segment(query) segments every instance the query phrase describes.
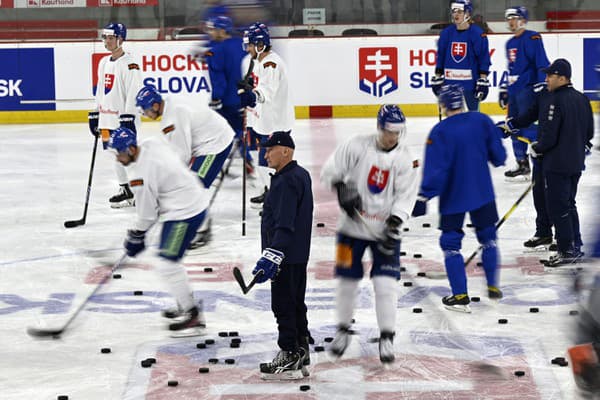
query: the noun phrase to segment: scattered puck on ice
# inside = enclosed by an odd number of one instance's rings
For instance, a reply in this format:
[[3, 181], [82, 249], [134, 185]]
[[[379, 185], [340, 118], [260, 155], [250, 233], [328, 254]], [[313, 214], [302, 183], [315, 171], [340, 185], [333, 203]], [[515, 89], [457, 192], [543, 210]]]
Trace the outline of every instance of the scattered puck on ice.
[[412, 286], [414, 284], [411, 282], [405, 282], [404, 281], [403, 286], [408, 287]]
[[300, 388], [301, 391], [306, 391], [310, 390], [310, 386], [308, 385], [301, 385]]
[[525, 372], [520, 370], [518, 370], [514, 372], [514, 375], [518, 377], [521, 377], [525, 375]]
[[113, 274], [113, 279], [121, 279], [122, 277], [122, 275], [120, 274]]
[[146, 359], [147, 360], [142, 360], [141, 363], [141, 367], [143, 368], [147, 368], [151, 367], [153, 363]]
[[425, 228], [431, 227], [431, 224], [429, 223], [424, 223], [421, 225]]
[[325, 337], [324, 340], [325, 342], [329, 343], [333, 341], [333, 338], [331, 337]]
[[325, 224], [323, 223], [317, 223], [317, 227], [321, 228], [325, 226]]
[[562, 361], [558, 361], [556, 364], [562, 367], [565, 367], [569, 365], [568, 361], [564, 360], [560, 360]]
[[204, 343], [197, 343], [196, 347], [199, 349], [204, 349], [206, 348], [206, 344]]
[[228, 364], [233, 364], [235, 363], [235, 359], [225, 359], [225, 363]]
[[402, 272], [406, 272], [406, 268], [404, 267], [400, 267], [400, 271]]
[[213, 268], [211, 267], [205, 267], [204, 270], [204, 272], [213, 272]]
[[241, 343], [241, 338], [233, 338], [232, 340], [231, 338], [231, 343], [239, 343], [237, 344]]
[[315, 352], [321, 352], [325, 350], [323, 346], [315, 346], [314, 349]]
[[210, 358], [209, 357], [208, 362], [212, 364], [216, 364], [218, 363], [218, 359], [216, 358]]
[[415, 253], [414, 256], [414, 258], [422, 258], [422, 255], [419, 253]]
[[207, 367], [200, 367], [199, 369], [199, 373], [209, 373], [209, 368]]
[[173, 387], [177, 386], [178, 385], [178, 381], [174, 380], [169, 380], [168, 382], [168, 386]]
[[354, 318], [352, 318], [351, 323], [355, 324], [354, 323], [356, 322]]
[[105, 354], [110, 353], [111, 353], [111, 349], [109, 348], [101, 348], [101, 353]]
[[157, 363], [156, 362], [156, 358], [150, 357], [145, 360], [148, 361], [153, 364]]
[[413, 313], [422, 313], [422, 309], [420, 308], [413, 308]]
[[228, 334], [228, 336], [232, 337], [236, 337], [240, 335], [239, 334], [237, 331], [229, 331]]
[[408, 229], [410, 228], [407, 227], [403, 228], [404, 233], [405, 232], [408, 232], [410, 230]]
[[228, 336], [228, 332], [219, 332], [218, 335], [220, 337], [226, 337]]
[[424, 272], [419, 272], [418, 271], [417, 276], [422, 277], [426, 277], [426, 273]]
[[530, 313], [537, 313], [539, 312], [539, 308], [537, 307], [531, 307], [529, 310]]
[[139, 296], [143, 295], [143, 291], [142, 291], [136, 290], [138, 291], [134, 291], [133, 293], [135, 296]]
[[230, 345], [231, 348], [238, 348], [240, 347], [240, 343], [238, 342], [231, 342]]
[[214, 344], [215, 342], [215, 340], [213, 339], [206, 339], [205, 342], [205, 344], [210, 345]]
[[570, 310], [569, 313], [569, 315], [573, 315], [572, 316], [580, 314], [579, 313], [579, 311], [577, 310]]
[[478, 262], [475, 264], [479, 267], [483, 266], [482, 262]]
[[474, 296], [469, 299], [473, 302], [478, 302], [480, 301], [480, 297]]
[[466, 226], [470, 228], [474, 227], [473, 226], [473, 224], [471, 223], [467, 223], [467, 225]]
[[551, 360], [552, 365], [553, 364], [557, 364], [557, 365], [561, 362], [562, 362], [566, 361], [564, 357], [555, 357], [555, 358]]
[[406, 252], [405, 251], [401, 251], [400, 254], [400, 256], [406, 256]]
[[57, 400], [67, 400], [70, 398], [66, 395], [59, 395], [57, 398]]
[[508, 322], [508, 320], [504, 318], [502, 318], [498, 320], [498, 323], [501, 324], [507, 324]]

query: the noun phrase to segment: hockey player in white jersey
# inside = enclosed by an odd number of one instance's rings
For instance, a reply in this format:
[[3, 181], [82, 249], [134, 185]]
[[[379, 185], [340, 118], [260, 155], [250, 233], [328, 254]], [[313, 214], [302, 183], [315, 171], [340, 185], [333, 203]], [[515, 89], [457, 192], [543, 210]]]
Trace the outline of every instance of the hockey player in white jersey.
[[173, 337], [197, 335], [201, 334], [205, 324], [201, 308], [194, 300], [186, 272], [180, 262], [188, 246], [205, 217], [209, 200], [206, 191], [201, 188], [194, 177], [181, 161], [169, 145], [160, 137], [151, 138], [142, 143], [137, 142], [136, 133], [127, 128], [118, 128], [112, 132], [108, 146], [116, 151], [116, 160], [126, 168], [131, 179], [129, 183], [135, 194], [137, 217], [132, 229], [128, 230], [124, 246], [128, 256], [134, 257], [145, 249], [145, 235], [160, 218], [163, 222], [158, 255], [160, 259], [155, 268], [178, 303], [180, 313], [163, 313], [169, 317], [176, 317], [175, 321], [168, 325]]
[[[254, 63], [251, 83], [243, 82], [241, 95], [241, 107], [246, 107], [247, 123], [252, 141], [259, 141], [259, 145], [267, 140], [269, 135], [276, 131], [291, 132], [294, 122], [294, 110], [288, 83], [287, 68], [280, 56], [272, 50], [269, 30], [265, 24], [257, 22], [250, 26], [243, 36], [244, 44]], [[267, 188], [268, 174], [267, 163], [265, 159], [265, 149], [259, 148], [257, 172], [264, 186], [264, 193], [250, 200], [253, 205], [262, 206]]]
[[338, 224], [335, 274], [337, 278], [336, 308], [338, 329], [329, 351], [337, 356], [342, 356], [350, 342], [349, 333], [359, 281], [364, 275], [362, 259], [367, 248], [371, 250], [373, 260], [370, 276], [373, 280], [376, 302], [375, 307], [380, 334], [379, 347], [381, 363], [392, 363], [395, 358], [393, 348], [397, 299], [397, 282], [400, 278], [400, 236], [402, 223], [407, 221], [416, 199], [418, 187], [418, 162], [412, 156], [403, 142], [406, 134], [405, 116], [397, 105], [383, 105], [378, 112], [377, 121], [378, 133], [366, 136], [356, 136], [338, 147], [325, 163], [320, 180], [327, 186], [337, 190], [339, 205], [344, 210], [339, 219]]
[[[153, 86], [144, 86], [138, 93], [136, 97], [136, 106], [149, 118], [155, 120], [161, 117], [160, 127], [167, 140], [172, 144], [180, 159], [194, 171], [205, 189], [209, 190], [212, 184], [222, 168], [232, 148], [235, 133], [225, 118], [207, 106], [198, 105], [190, 106], [174, 99], [163, 98]], [[207, 216], [191, 244], [192, 249], [206, 244], [210, 239], [210, 218]]]
[[[103, 146], [106, 150], [111, 132], [120, 127], [125, 127], [136, 132], [136, 127], [139, 123], [139, 119], [136, 115], [135, 97], [138, 91], [142, 86], [142, 80], [139, 66], [130, 54], [124, 52], [122, 45], [126, 38], [127, 32], [125, 25], [120, 23], [110, 23], [102, 30], [102, 36], [105, 48], [112, 53], [101, 59], [98, 65], [97, 84], [95, 91], [96, 109], [88, 114], [88, 119], [90, 130], [93, 135], [101, 135]], [[134, 205], [134, 196], [130, 189], [126, 172], [122, 165], [115, 163], [118, 182], [121, 188], [119, 192], [109, 199], [111, 207], [116, 208], [125, 207]]]

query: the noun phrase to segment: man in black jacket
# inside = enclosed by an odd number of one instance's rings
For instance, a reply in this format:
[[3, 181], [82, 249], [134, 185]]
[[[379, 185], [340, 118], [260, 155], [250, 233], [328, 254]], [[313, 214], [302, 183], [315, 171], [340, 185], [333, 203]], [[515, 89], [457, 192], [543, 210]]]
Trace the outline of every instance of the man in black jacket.
[[542, 70], [546, 75], [548, 91], [541, 94], [536, 105], [521, 115], [508, 122], [509, 126], [516, 128], [527, 126], [535, 120], [539, 121], [538, 141], [531, 144], [531, 154], [533, 158], [543, 159], [542, 163], [545, 185], [545, 191], [548, 214], [555, 228], [558, 252], [547, 261], [546, 266], [554, 267], [575, 262], [584, 255], [581, 251], [582, 244], [577, 210], [575, 200], [578, 182], [583, 169], [586, 150], [590, 145], [594, 130], [592, 109], [588, 98], [573, 88], [571, 81], [571, 65], [566, 59], [557, 59], [548, 67]]

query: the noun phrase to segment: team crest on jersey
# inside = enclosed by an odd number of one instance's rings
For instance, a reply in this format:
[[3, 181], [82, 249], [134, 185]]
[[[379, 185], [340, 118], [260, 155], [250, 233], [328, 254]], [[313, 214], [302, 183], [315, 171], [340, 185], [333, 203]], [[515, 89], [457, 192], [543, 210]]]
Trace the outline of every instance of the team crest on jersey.
[[114, 84], [115, 76], [114, 74], [105, 74], [104, 77], [104, 93], [107, 94], [112, 90]]
[[398, 51], [396, 47], [378, 47], [374, 48], [359, 48], [359, 89], [364, 92], [377, 97], [381, 97], [390, 93], [398, 89]]
[[517, 48], [509, 48], [508, 51], [507, 55], [509, 60], [509, 62], [513, 63], [516, 61], [517, 55]]
[[451, 55], [453, 59], [456, 63], [459, 63], [463, 61], [467, 55], [467, 42], [452, 42], [451, 45]]
[[389, 170], [382, 170], [376, 166], [372, 166], [368, 176], [368, 187], [371, 193], [376, 194], [382, 192], [385, 188], [387, 184], [389, 177]]

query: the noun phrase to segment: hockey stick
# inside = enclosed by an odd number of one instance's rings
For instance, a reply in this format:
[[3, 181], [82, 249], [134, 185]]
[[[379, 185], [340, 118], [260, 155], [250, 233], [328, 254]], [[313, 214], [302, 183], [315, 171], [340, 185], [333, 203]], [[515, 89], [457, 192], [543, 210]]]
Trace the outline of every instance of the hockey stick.
[[27, 332], [30, 336], [37, 337], [49, 337], [58, 338], [69, 326], [88, 303], [89, 301], [107, 281], [112, 275], [121, 265], [128, 255], [123, 254], [117, 262], [113, 266], [110, 272], [105, 275], [90, 294], [85, 299], [69, 318], [61, 327], [55, 328], [42, 328], [28, 327]]
[[99, 134], [95, 136], [95, 138], [91, 162], [89, 174], [88, 178], [88, 182], [85, 202], [83, 216], [80, 220], [73, 220], [65, 221], [64, 224], [65, 228], [71, 228], [79, 226], [85, 224], [87, 215], [93, 175], [97, 146], [99, 138]]
[[[243, 148], [242, 177], [242, 186], [243, 184], [242, 193], [242, 236], [246, 236], [246, 192], [247, 178], [246, 165], [248, 161], [247, 158], [247, 145], [246, 141], [247, 137], [247, 112], [245, 108], [244, 109], [242, 124], [242, 144]], [[252, 73], [254, 66], [254, 59], [251, 58], [248, 69], [243, 79], [244, 84], [247, 85], [248, 84], [248, 80]], [[239, 89], [237, 94], [241, 94], [244, 89]]]
[[251, 289], [257, 282], [258, 278], [263, 275], [263, 271], [261, 270], [257, 273], [249, 283], [250, 284], [246, 285], [242, 274], [239, 268], [234, 266], [233, 270], [233, 274], [243, 293], [243, 294], [247, 294]]

